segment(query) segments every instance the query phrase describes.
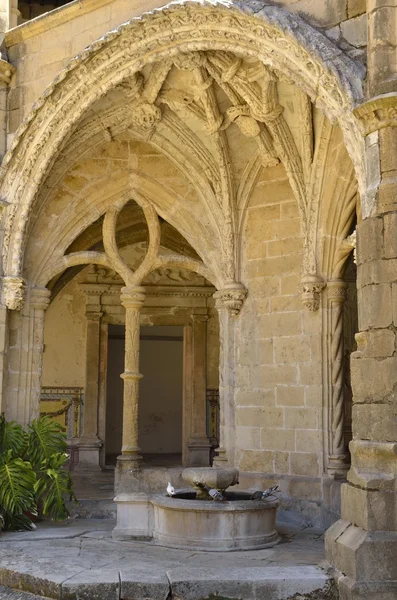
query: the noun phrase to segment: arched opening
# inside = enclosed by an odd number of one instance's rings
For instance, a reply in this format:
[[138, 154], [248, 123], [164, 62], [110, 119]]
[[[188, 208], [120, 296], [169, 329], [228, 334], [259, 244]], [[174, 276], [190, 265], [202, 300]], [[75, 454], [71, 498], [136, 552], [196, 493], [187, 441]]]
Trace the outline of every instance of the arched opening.
[[[197, 272], [206, 290], [195, 296], [195, 309], [216, 291], [221, 350], [219, 374], [221, 447], [217, 459], [239, 467], [246, 488], [256, 481], [280, 480], [286, 500], [321, 522], [323, 485], [331, 467], [344, 470], [343, 449], [339, 441], [340, 382], [333, 380], [338, 359], [326, 345], [335, 333], [336, 304], [323, 290], [339, 287], [348, 234], [356, 211], [358, 187], [363, 187], [361, 144], [356, 124], [347, 108], [360, 96], [361, 74], [328, 42], [301, 22], [302, 32], [314, 36], [312, 52], [288, 29], [291, 17], [266, 7], [257, 18], [233, 8], [202, 6], [191, 3], [133, 21], [86, 50], [56, 81], [19, 132], [3, 179], [5, 195], [16, 202], [7, 208], [6, 237], [9, 251], [3, 263], [10, 285], [10, 306], [27, 279], [27, 303], [11, 325], [19, 332], [11, 351], [20, 374], [33, 355], [20, 353], [21, 346], [31, 347], [35, 333], [27, 323], [44, 318], [34, 298], [51, 281], [54, 296], [73, 282], [81, 265], [94, 264], [98, 270], [116, 270], [127, 288], [149, 287], [144, 278], [164, 268]], [[37, 364], [34, 378], [10, 377], [10, 412], [21, 410], [26, 421], [37, 411], [41, 368]], [[135, 289], [128, 300], [117, 298], [121, 315], [121, 302], [135, 324], [145, 317], [149, 292]], [[147, 253], [150, 269], [135, 276], [146, 257], [128, 272], [122, 244], [131, 244], [132, 233]], [[192, 447], [199, 456], [210, 437], [202, 411]], [[139, 211], [143, 211], [158, 242], [154, 255], [140, 231]], [[96, 451], [104, 467], [107, 461], [97, 432], [86, 441], [87, 456]], [[137, 459], [139, 434], [136, 417], [124, 453]], [[96, 384], [97, 407], [106, 414], [106, 389], [86, 372], [84, 381]], [[138, 372], [132, 368], [125, 370], [124, 391], [128, 385], [136, 401]], [[192, 311], [189, 327], [202, 342], [202, 312]], [[141, 208], [135, 214], [117, 213], [120, 201], [136, 200]], [[107, 224], [117, 224], [115, 236], [102, 247], [101, 230]], [[184, 292], [173, 305], [173, 309], [186, 308], [187, 283], [182, 277]], [[197, 362], [191, 379], [203, 398], [207, 390], [196, 379]], [[186, 322], [156, 322], [155, 326], [187, 327]], [[89, 311], [97, 317], [103, 304], [92, 300]], [[333, 58], [324, 66], [322, 43]], [[342, 68], [352, 76], [342, 85], [339, 72]], [[30, 186], [24, 185], [34, 164], [36, 170]], [[101, 327], [93, 317], [91, 329], [97, 334]], [[169, 242], [158, 240], [169, 227]], [[208, 384], [208, 399], [218, 387]], [[108, 324], [123, 325], [113, 315]], [[233, 34], [223, 36], [225, 22]]]

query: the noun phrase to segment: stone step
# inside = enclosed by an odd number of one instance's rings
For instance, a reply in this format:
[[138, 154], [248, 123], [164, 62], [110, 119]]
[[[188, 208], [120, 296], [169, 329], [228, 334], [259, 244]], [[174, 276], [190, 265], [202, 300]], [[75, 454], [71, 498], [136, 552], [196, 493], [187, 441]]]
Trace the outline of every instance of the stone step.
[[[82, 598], [100, 600], [170, 600], [174, 599], [193, 600], [215, 597], [250, 600], [295, 600], [299, 598], [310, 598], [310, 600], [331, 600], [333, 596], [333, 586], [331, 581], [321, 569], [315, 566], [273, 567], [257, 567], [233, 568], [229, 567], [209, 568], [179, 567], [165, 571], [153, 569], [153, 565], [133, 563], [120, 570], [115, 568], [87, 569], [73, 574], [71, 569], [66, 575], [64, 582], [60, 576], [62, 565], [54, 565], [54, 573], [32, 573], [22, 565], [14, 570], [7, 568], [0, 568], [1, 582], [15, 589], [7, 589], [0, 597], [9, 600], [36, 600], [46, 598], [57, 598], [61, 600], [78, 600]], [[18, 587], [31, 592], [33, 596], [14, 590]]]
[[111, 519], [116, 518], [117, 512], [116, 504], [113, 501], [113, 493], [106, 498], [85, 498], [81, 499], [77, 494], [79, 501], [77, 505], [72, 502], [67, 502], [67, 507], [71, 518], [76, 519]]

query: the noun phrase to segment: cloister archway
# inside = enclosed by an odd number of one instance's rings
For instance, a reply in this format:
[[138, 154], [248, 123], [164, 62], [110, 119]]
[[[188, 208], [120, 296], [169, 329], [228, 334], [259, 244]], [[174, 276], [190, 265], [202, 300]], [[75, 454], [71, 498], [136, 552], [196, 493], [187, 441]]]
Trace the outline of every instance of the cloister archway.
[[[151, 214], [153, 238], [159, 216], [183, 236], [195, 253], [195, 259], [176, 252], [159, 258], [162, 266], [181, 266], [201, 274], [215, 286], [221, 331], [220, 391], [221, 399], [221, 458], [249, 472], [268, 471], [277, 472], [320, 477], [329, 469], [344, 469], [343, 462], [339, 350], [344, 261], [354, 246], [350, 239], [358, 207], [358, 191], [365, 191], [363, 143], [352, 109], [361, 99], [362, 70], [327, 39], [298, 18], [274, 7], [235, 6], [189, 2], [170, 6], [120, 26], [82, 52], [57, 77], [19, 128], [2, 169], [2, 197], [5, 203], [3, 268], [5, 305], [12, 310], [10, 329], [20, 332], [10, 351], [7, 402], [21, 422], [38, 413], [44, 310], [49, 301], [46, 285], [55, 277], [71, 267], [93, 263], [115, 268], [130, 288], [113, 239], [104, 253], [95, 249], [89, 239], [75, 250], [73, 244], [95, 222], [111, 214], [115, 227], [119, 201], [135, 200]], [[273, 385], [273, 404], [257, 413], [266, 413], [260, 429], [245, 439], [248, 416]], [[330, 353], [331, 375], [329, 383], [322, 382], [321, 336], [334, 339], [338, 352]], [[267, 418], [279, 424], [285, 419], [294, 441], [283, 433], [284, 446], [277, 447]], [[277, 302], [263, 297], [262, 274], [270, 286], [271, 268], [279, 276]], [[135, 313], [133, 326], [137, 325], [143, 290], [135, 290], [126, 301]], [[273, 239], [262, 234], [269, 214], [279, 215]], [[297, 441], [296, 431], [312, 431], [312, 453]], [[286, 192], [279, 205], [270, 201], [275, 184]], [[328, 404], [321, 405], [320, 385], [329, 385]], [[243, 398], [251, 385], [258, 395], [236, 402], [236, 396]], [[298, 461], [303, 447], [304, 460], [312, 461], [313, 472]], [[311, 312], [303, 314], [298, 291]], [[149, 272], [161, 265], [153, 254]], [[290, 384], [300, 401], [287, 397]], [[298, 344], [296, 352], [286, 349], [289, 343]], [[132, 284], [139, 287], [143, 279], [138, 277]], [[137, 398], [136, 381], [130, 385]], [[295, 404], [301, 412], [286, 408]]]

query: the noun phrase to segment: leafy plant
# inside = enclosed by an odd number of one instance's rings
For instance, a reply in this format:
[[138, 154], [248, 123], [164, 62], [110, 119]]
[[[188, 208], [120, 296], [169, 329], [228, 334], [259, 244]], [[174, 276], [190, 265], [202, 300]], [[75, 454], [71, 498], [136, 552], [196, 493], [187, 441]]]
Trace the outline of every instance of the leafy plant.
[[66, 495], [77, 502], [73, 492], [71, 477], [66, 465], [68, 459], [66, 437], [60, 425], [52, 421], [46, 416], [30, 422], [27, 433], [20, 425], [12, 421], [7, 422], [2, 414], [0, 420], [0, 529], [30, 529], [34, 527], [33, 520], [37, 514], [37, 506], [42, 505], [42, 514], [54, 520], [67, 519], [68, 513], [65, 502]]

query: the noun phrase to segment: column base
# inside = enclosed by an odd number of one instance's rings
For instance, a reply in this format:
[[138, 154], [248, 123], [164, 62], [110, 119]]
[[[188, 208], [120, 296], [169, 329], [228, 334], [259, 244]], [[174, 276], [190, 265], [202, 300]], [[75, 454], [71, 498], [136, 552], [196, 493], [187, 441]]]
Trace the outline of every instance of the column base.
[[397, 581], [384, 582], [382, 581], [368, 582], [355, 582], [351, 577], [341, 576], [338, 580], [339, 600], [395, 600], [397, 597]]
[[188, 443], [189, 455], [189, 466], [195, 467], [208, 466], [210, 465], [210, 456], [211, 446], [207, 437], [202, 437], [200, 438], [191, 438]]
[[124, 494], [134, 493], [141, 480], [141, 471], [142, 457], [137, 454], [135, 455], [121, 455], [117, 457], [115, 473], [115, 487], [117, 495]]
[[328, 462], [327, 471], [329, 476], [335, 479], [346, 479], [347, 473], [350, 467], [350, 455], [347, 453], [345, 454], [330, 455], [328, 458]]
[[393, 595], [397, 587], [397, 531], [366, 531], [344, 520], [338, 520], [326, 533], [325, 540], [326, 560], [338, 571], [344, 575], [337, 581], [340, 589], [340, 600], [391, 600], [397, 597]]
[[140, 539], [148, 539], [152, 538], [153, 526], [153, 507], [147, 494], [137, 492], [135, 493], [121, 493], [116, 496], [114, 500], [117, 506], [117, 524], [112, 533], [112, 537], [117, 540]]
[[102, 442], [97, 438], [81, 438], [78, 443], [78, 463], [75, 468], [75, 470], [101, 470], [99, 459], [100, 448], [102, 447]]
[[216, 449], [216, 456], [214, 457], [213, 464], [215, 466], [224, 467], [229, 464], [228, 463], [227, 451], [223, 448], [220, 448]]

